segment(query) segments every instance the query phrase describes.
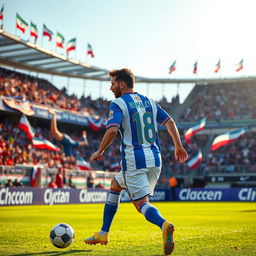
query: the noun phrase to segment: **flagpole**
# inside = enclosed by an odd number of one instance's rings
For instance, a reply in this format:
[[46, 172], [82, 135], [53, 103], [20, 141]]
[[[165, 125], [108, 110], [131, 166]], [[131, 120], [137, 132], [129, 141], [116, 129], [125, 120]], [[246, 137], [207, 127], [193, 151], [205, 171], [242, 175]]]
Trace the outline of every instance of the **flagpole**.
[[99, 96], [101, 99], [102, 95], [102, 81], [100, 83], [99, 92]]
[[69, 91], [70, 81], [70, 77], [67, 77], [67, 93], [69, 96]]
[[84, 97], [86, 94], [85, 95], [86, 92], [86, 81], [87, 83], [86, 79], [83, 79], [83, 85]]
[[176, 96], [179, 95], [180, 84], [178, 82], [177, 84], [177, 92]]
[[2, 22], [1, 29], [4, 29], [4, 3], [3, 5], [3, 17]]
[[17, 14], [16, 12], [16, 17], [15, 30], [15, 36], [17, 36]]
[[41, 46], [43, 46], [43, 33], [41, 36]]
[[[57, 42], [55, 40], [55, 51], [57, 54]], [[58, 31], [56, 34], [56, 38], [57, 40], [57, 35]]]
[[30, 29], [28, 41], [30, 41], [31, 37], [31, 22], [30, 24]]
[[162, 83], [162, 99], [164, 97], [165, 91], [165, 85], [166, 84]]

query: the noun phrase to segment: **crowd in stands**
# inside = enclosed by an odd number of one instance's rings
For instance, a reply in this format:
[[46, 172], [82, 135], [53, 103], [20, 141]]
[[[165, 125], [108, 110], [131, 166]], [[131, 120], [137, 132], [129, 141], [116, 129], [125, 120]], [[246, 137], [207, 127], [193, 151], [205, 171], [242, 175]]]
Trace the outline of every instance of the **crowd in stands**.
[[[175, 160], [174, 153], [174, 146], [169, 135], [165, 132], [160, 132], [159, 135], [160, 139], [159, 137], [160, 142], [163, 161], [162, 166], [163, 164], [163, 171], [167, 174], [183, 174], [189, 171], [189, 167], [185, 164], [179, 164], [179, 162]], [[183, 134], [181, 134], [182, 142], [188, 154], [188, 159], [190, 159], [194, 157], [194, 155], [198, 153], [199, 149], [203, 150], [204, 147], [208, 140], [208, 136], [206, 135], [198, 135], [194, 137], [191, 144], [188, 144], [185, 142]]]
[[[18, 129], [19, 117], [8, 118], [4, 115], [0, 121], [0, 165], [39, 164], [39, 163], [51, 168], [78, 169], [76, 160], [79, 156], [88, 161], [90, 155], [97, 150], [103, 135], [104, 131], [96, 132], [88, 128], [87, 135], [90, 146], [75, 148], [73, 150], [73, 156], [66, 156], [63, 150], [57, 152], [41, 149], [34, 148], [26, 133]], [[15, 72], [0, 68], [0, 95], [29, 101], [35, 103], [82, 113], [85, 115], [93, 115], [106, 116], [108, 113], [109, 101], [103, 99], [93, 100], [89, 97], [81, 97], [79, 100], [75, 95], [69, 96], [65, 89], [59, 90], [46, 80]], [[248, 84], [227, 85], [223, 86], [215, 85], [205, 86], [201, 85], [197, 87], [197, 92], [190, 105], [181, 118], [184, 121], [197, 121], [205, 117], [210, 121], [230, 120], [248, 118], [256, 118], [256, 85]], [[217, 170], [223, 172], [234, 172], [244, 170], [256, 171], [255, 133], [249, 132], [237, 141], [229, 145], [212, 152], [205, 156], [199, 168], [206, 173]], [[182, 174], [190, 171], [186, 164], [179, 164], [174, 158], [174, 147], [170, 137], [166, 132], [159, 131], [162, 154], [163, 171], [167, 176], [173, 174]], [[120, 169], [120, 161], [121, 157], [119, 148], [120, 142], [116, 141], [106, 151], [102, 159], [96, 161], [92, 168], [96, 170], [105, 170], [116, 171]], [[193, 138], [191, 145], [183, 142], [190, 158], [194, 156], [200, 148], [203, 149], [208, 140], [208, 135], [198, 135]], [[61, 144], [55, 140], [49, 131], [49, 127], [43, 123], [39, 123], [35, 127], [36, 137], [47, 139], [62, 148]], [[165, 97], [158, 103], [172, 115], [174, 109], [179, 105], [179, 96], [173, 97], [170, 103]], [[74, 140], [79, 141], [81, 132], [73, 130], [67, 132]], [[63, 126], [59, 129], [65, 129]]]
[[248, 132], [237, 140], [230, 144], [220, 148], [213, 152], [211, 151], [206, 157], [200, 167], [206, 174], [212, 172], [232, 173], [233, 172], [256, 171], [256, 150], [255, 152], [256, 144], [256, 134], [253, 132]]
[[189, 106], [181, 117], [180, 121], [191, 122], [198, 121], [205, 117], [206, 117], [208, 121], [234, 120], [251, 119], [256, 119], [256, 84], [252, 82], [242, 83], [226, 84], [222, 85], [218, 84], [203, 85], [199, 85], [195, 88], [196, 92]]
[[82, 96], [79, 100], [75, 94], [69, 96], [64, 86], [62, 90], [59, 90], [55, 87], [47, 80], [38, 78], [28, 75], [17, 72], [11, 71], [6, 69], [0, 68], [0, 96], [10, 97], [21, 100], [28, 101], [35, 104], [42, 104], [54, 108], [58, 108], [78, 112], [86, 116], [91, 115], [100, 115], [98, 116], [106, 115], [109, 103], [107, 100], [101, 99], [96, 101], [92, 100], [90, 96], [86, 97]]
[[[99, 146], [103, 132], [88, 132], [87, 135], [89, 143], [88, 147], [73, 148], [72, 156], [65, 156], [63, 149], [59, 152], [51, 151], [50, 150], [34, 148], [31, 142], [27, 137], [27, 134], [18, 128], [19, 118], [12, 121], [8, 118], [2, 118], [0, 125], [0, 165], [39, 164], [43, 164], [50, 168], [56, 168], [60, 167], [68, 169], [78, 169], [76, 161], [77, 157], [81, 157], [87, 160], [92, 153], [96, 151]], [[111, 146], [106, 152], [103, 159], [95, 162], [93, 169], [108, 170], [114, 171], [120, 168], [118, 163], [120, 158], [119, 149], [115, 142]], [[52, 142], [60, 148], [62, 149], [62, 145], [55, 140], [47, 128], [35, 127], [35, 136], [39, 138], [44, 138]], [[71, 135], [73, 139], [79, 141], [79, 136], [73, 132]]]

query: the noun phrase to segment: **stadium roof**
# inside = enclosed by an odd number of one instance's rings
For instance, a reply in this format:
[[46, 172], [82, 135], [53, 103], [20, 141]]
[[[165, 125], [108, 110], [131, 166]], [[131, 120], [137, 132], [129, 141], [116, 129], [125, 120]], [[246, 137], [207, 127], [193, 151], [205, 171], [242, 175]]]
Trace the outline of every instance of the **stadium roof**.
[[[108, 70], [93, 66], [87, 63], [72, 59], [70, 59], [65, 56], [44, 48], [39, 45], [22, 39], [7, 32], [0, 28], [0, 64], [10, 67], [23, 70], [54, 75], [76, 78], [103, 81], [109, 81]], [[148, 78], [137, 76], [135, 76], [136, 82], [145, 83], [203, 83], [226, 82], [252, 80], [256, 80], [256, 77], [228, 78], [218, 79], [220, 78], [212, 79], [199, 79], [195, 78], [189, 79], [179, 79], [157, 78]]]

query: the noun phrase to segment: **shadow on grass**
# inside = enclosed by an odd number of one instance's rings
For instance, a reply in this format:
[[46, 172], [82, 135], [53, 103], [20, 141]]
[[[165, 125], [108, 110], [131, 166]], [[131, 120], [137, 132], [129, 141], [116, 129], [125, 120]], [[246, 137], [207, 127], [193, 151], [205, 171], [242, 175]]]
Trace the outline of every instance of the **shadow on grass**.
[[252, 210], [244, 210], [240, 212], [256, 212], [256, 209]]
[[50, 251], [44, 252], [28, 253], [16, 254], [13, 256], [29, 256], [44, 255], [57, 256], [62, 255], [66, 255], [76, 253], [84, 253], [92, 251], [91, 249], [89, 250], [77, 250], [61, 251]]

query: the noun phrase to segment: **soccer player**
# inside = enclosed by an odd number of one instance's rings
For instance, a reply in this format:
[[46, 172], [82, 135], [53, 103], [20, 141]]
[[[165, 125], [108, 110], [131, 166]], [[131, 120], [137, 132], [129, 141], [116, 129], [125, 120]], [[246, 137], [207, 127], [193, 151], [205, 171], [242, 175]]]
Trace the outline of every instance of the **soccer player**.
[[154, 189], [160, 174], [161, 168], [161, 160], [160, 149], [158, 139], [157, 122], [161, 125], [165, 125], [169, 134], [173, 140], [175, 147], [175, 159], [181, 162], [187, 161], [187, 154], [181, 143], [179, 132], [172, 118], [154, 101], [138, 93], [134, 92], [134, 76], [130, 70], [126, 69], [114, 70], [109, 73], [111, 80], [111, 85], [110, 89], [114, 94], [116, 99], [111, 102], [109, 112], [108, 126], [98, 150], [90, 156], [91, 163], [101, 157], [105, 150], [113, 141], [119, 131], [121, 135], [122, 143], [121, 147], [122, 161], [121, 163], [122, 169], [112, 180], [109, 194], [105, 204], [103, 216], [103, 224], [101, 230], [91, 237], [85, 239], [85, 244], [107, 244], [109, 239], [108, 235], [111, 224], [119, 205], [120, 199], [120, 193], [122, 189], [126, 189], [133, 203], [138, 211], [143, 214], [148, 221], [158, 226], [162, 231], [163, 239], [164, 255], [170, 255], [174, 248], [173, 234], [174, 226], [163, 218], [157, 208], [150, 204], [148, 199], [148, 195], [153, 195]]
[[87, 146], [88, 144], [87, 135], [86, 137], [87, 133], [84, 129], [83, 133], [82, 131], [83, 141], [76, 141], [72, 139], [69, 135], [60, 132], [57, 127], [56, 114], [54, 110], [49, 108], [48, 111], [51, 115], [52, 113], [51, 126], [51, 132], [54, 138], [62, 144], [64, 148], [65, 155], [68, 156], [72, 156], [72, 148], [74, 147]]

